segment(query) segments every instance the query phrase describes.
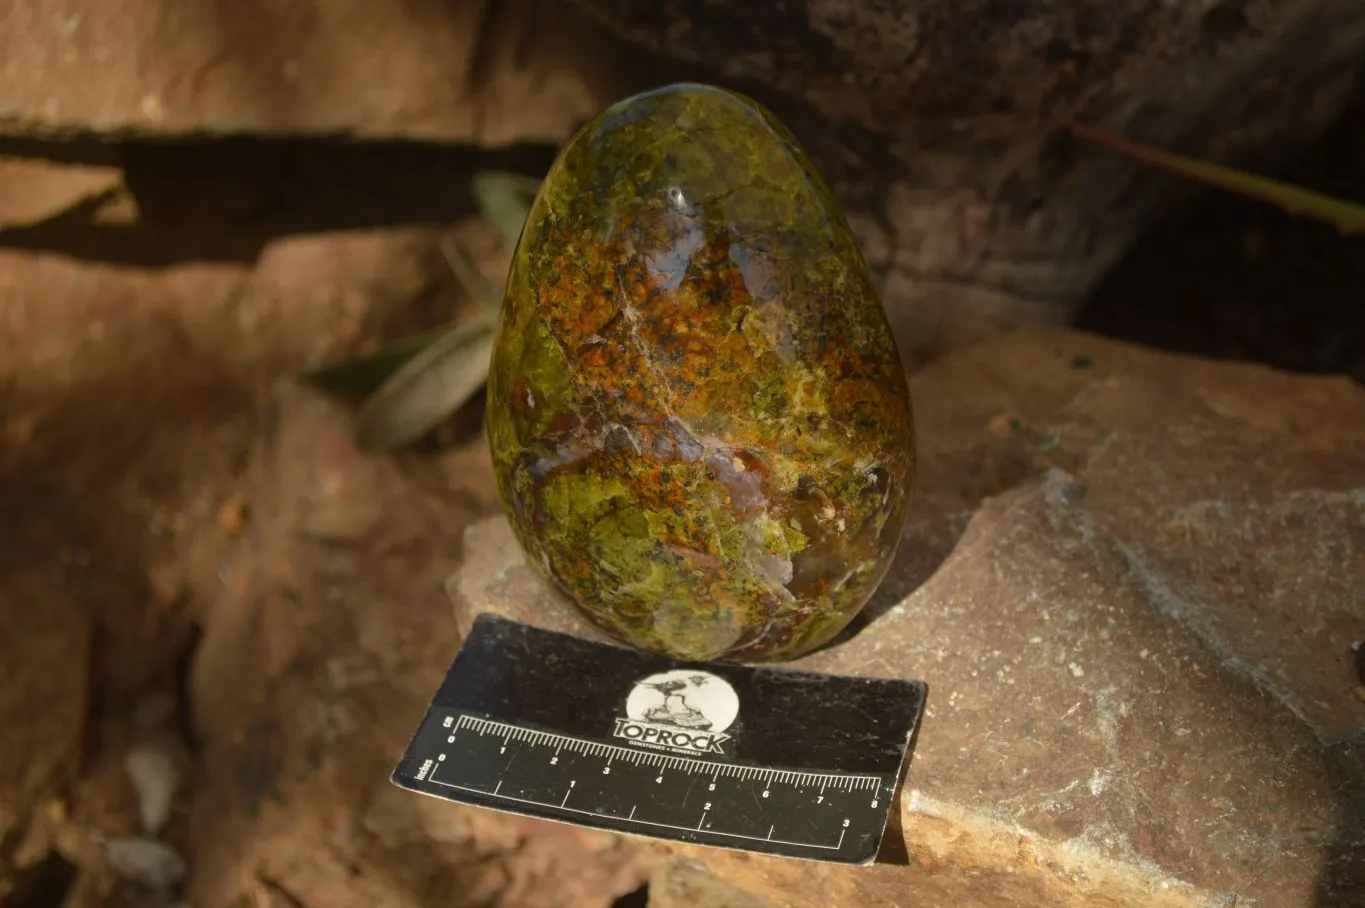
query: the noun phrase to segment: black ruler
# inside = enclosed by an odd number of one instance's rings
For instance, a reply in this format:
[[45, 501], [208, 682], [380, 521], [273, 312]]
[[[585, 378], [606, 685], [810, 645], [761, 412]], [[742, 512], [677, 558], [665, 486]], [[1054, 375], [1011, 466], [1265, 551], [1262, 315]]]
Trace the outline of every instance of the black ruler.
[[928, 690], [923, 683], [842, 677], [787, 670], [716, 664], [693, 665], [534, 628], [485, 614], [478, 618], [392, 777], [402, 788], [478, 806], [626, 833], [817, 860], [870, 864], [876, 855]]

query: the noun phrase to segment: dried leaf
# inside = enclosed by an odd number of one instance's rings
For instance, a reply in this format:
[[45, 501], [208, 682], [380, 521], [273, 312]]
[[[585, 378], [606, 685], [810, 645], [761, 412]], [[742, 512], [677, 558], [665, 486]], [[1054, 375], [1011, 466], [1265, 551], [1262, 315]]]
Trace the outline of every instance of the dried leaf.
[[1344, 235], [1365, 235], [1365, 206], [1339, 199], [1289, 184], [1156, 149], [1094, 127], [1074, 123], [1070, 128], [1073, 134], [1083, 139], [1094, 142], [1140, 162], [1195, 181], [1277, 206], [1291, 214], [1309, 217], [1334, 226]]
[[483, 317], [488, 318], [494, 317], [500, 305], [498, 293], [480, 274], [461, 245], [449, 234], [445, 234], [438, 243], [438, 247], [452, 271], [465, 290], [476, 302]]
[[449, 331], [449, 326], [443, 326], [405, 337], [373, 353], [325, 365], [302, 375], [301, 380], [326, 392], [357, 402], [371, 395], [401, 366]]
[[541, 180], [520, 174], [497, 171], [481, 171], [474, 175], [471, 182], [471, 191], [482, 214], [495, 226], [504, 242], [510, 247], [515, 246], [518, 241], [525, 222], [541, 184]]
[[[447, 235], [438, 245], [456, 277], [479, 306], [478, 318], [406, 338], [371, 355], [327, 366], [305, 375], [305, 380], [328, 391], [364, 401], [357, 412], [357, 442], [362, 448], [372, 451], [394, 450], [419, 439], [464, 406], [486, 382], [501, 294], [484, 280], [460, 245]], [[508, 245], [515, 245], [541, 182], [537, 179], [514, 173], [487, 171], [474, 174], [471, 187], [481, 214], [491, 222]]]
[[486, 382], [493, 347], [494, 331], [492, 320], [478, 318], [447, 329], [445, 334], [405, 363], [363, 404], [357, 414], [357, 441], [361, 448], [374, 452], [393, 450], [418, 440], [466, 404]]

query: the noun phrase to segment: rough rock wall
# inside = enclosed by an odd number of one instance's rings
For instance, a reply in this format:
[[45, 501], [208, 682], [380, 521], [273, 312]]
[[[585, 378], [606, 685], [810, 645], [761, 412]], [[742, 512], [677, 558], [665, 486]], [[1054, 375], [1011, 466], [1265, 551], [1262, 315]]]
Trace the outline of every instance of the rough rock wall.
[[906, 355], [914, 362], [1004, 326], [1064, 319], [1151, 219], [1188, 188], [1068, 139], [1060, 130], [1077, 119], [1150, 143], [1244, 166], [1272, 167], [1307, 144], [1338, 114], [1365, 49], [1365, 7], [1353, 0], [1217, 0], [1185, 3], [1109, 0], [1058, 3], [969, 0], [806, 0], [775, 5], [676, 0], [660, 4], [577, 0], [611, 27], [660, 52], [693, 61], [709, 73], [742, 81], [793, 105], [791, 115], [835, 127], [808, 126], [844, 196], [862, 216], [863, 245], [884, 274], [884, 293]]

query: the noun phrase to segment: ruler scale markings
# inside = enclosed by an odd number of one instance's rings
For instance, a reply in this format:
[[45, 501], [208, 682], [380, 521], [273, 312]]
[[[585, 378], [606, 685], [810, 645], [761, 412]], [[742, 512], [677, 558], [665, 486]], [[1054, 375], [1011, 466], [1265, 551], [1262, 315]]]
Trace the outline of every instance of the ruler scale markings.
[[[593, 756], [606, 755], [608, 767], [617, 756], [625, 756], [628, 762], [637, 765], [641, 761], [659, 766], [660, 774], [666, 769], [688, 770], [710, 769], [713, 782], [722, 775], [762, 781], [766, 792], [774, 782], [793, 785], [820, 778], [822, 793], [830, 782], [849, 791], [869, 787], [879, 792], [883, 779], [876, 776], [796, 773], [788, 770], [720, 763], [636, 751], [551, 733], [539, 732], [513, 725], [461, 715], [456, 723], [456, 730], [465, 725], [484, 733], [503, 734], [504, 746], [509, 739], [526, 740], [533, 744], [554, 743], [557, 753], [564, 747]], [[847, 830], [841, 828], [839, 843], [833, 846], [775, 839], [775, 824], [771, 824], [767, 835], [761, 839], [741, 833], [703, 829], [709, 812], [704, 812], [695, 830], [710, 834], [810, 848], [840, 849]], [[557, 806], [561, 809], [587, 815], [604, 816], [605, 810], [586, 811], [565, 806], [577, 781], [570, 781], [570, 786]], [[499, 780], [491, 795], [503, 800], [542, 806], [555, 805], [499, 793], [503, 782]], [[639, 805], [634, 805], [625, 820], [663, 828], [684, 829], [676, 825], [634, 819]], [[437, 780], [433, 772], [430, 780], [442, 786], [479, 793], [478, 789]]]
[[[766, 837], [760, 837], [714, 829], [700, 830], [709, 835], [758, 841], [769, 841], [774, 843], [799, 847], [837, 851], [841, 847], [846, 830], [841, 830], [839, 841], [834, 844], [826, 844], [794, 841], [772, 838], [776, 825], [772, 825]], [[684, 827], [666, 823], [634, 819], [635, 807], [628, 819], [638, 824], [685, 831], [689, 832], [698, 831], [690, 827]], [[499, 799], [543, 807], [554, 807], [555, 805], [509, 795], [500, 795]], [[488, 795], [488, 792], [451, 783], [436, 782], [442, 786], [471, 792], [475, 794]], [[591, 811], [574, 808], [562, 807], [566, 811], [594, 817], [601, 816]]]
[[[721, 765], [726, 774], [734, 773], [745, 781], [762, 775], [784, 772], [741, 764], [718, 764], [714, 761], [668, 756], [609, 745], [602, 745], [582, 739], [551, 733], [544, 733], [547, 739], [562, 743], [572, 749], [593, 747], [595, 755], [609, 752], [617, 756], [624, 755], [647, 761], [667, 761], [670, 765], [688, 769], [713, 769], [716, 765]], [[508, 723], [476, 718], [461, 713], [455, 727], [469, 726], [478, 731], [509, 737], [517, 733], [528, 734], [529, 730]], [[862, 774], [852, 775], [820, 774], [819, 778], [832, 780], [837, 786], [875, 787], [882, 781], [878, 776]]]

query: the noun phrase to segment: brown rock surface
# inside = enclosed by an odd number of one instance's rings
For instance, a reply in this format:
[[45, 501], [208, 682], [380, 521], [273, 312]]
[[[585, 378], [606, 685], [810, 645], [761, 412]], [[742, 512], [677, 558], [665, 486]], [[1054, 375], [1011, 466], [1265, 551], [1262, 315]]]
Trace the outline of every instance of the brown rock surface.
[[187, 4], [164, 0], [46, 0], [12, 6], [0, 21], [0, 84], [6, 85], [0, 116], [7, 132], [58, 134], [69, 132], [345, 133], [418, 136], [487, 144], [562, 140], [574, 124], [600, 107], [602, 64], [611, 59], [598, 31], [557, 3], [531, 0], [500, 4], [477, 0], [371, 3], [360, 0], [259, 0], [247, 4], [215, 0]]
[[[917, 376], [912, 383], [920, 429], [921, 485], [899, 561], [853, 635], [797, 664], [840, 673], [921, 678], [930, 683], [929, 709], [899, 807], [899, 833], [907, 858], [862, 871], [701, 849], [681, 849], [720, 877], [778, 905], [962, 903], [989, 905], [1350, 905], [1364, 898], [1360, 792], [1365, 715], [1352, 693], [1350, 649], [1365, 616], [1365, 391], [1344, 380], [1308, 378], [1161, 354], [1075, 333], [1042, 330], [963, 350]], [[495, 516], [469, 529], [465, 565], [449, 582], [462, 629], [482, 610], [592, 635], [525, 565], [504, 520]]]
[[437, 462], [369, 457], [354, 449], [352, 421], [341, 407], [289, 384], [272, 396], [269, 419], [252, 463], [251, 525], [225, 594], [207, 622], [191, 681], [196, 722], [203, 744], [202, 781], [193, 808], [196, 873], [188, 895], [197, 908], [225, 908], [244, 898], [334, 908], [447, 903], [530, 906], [606, 906], [647, 879], [655, 859], [647, 849], [606, 834], [514, 819], [409, 795], [387, 780], [460, 640], [440, 587], [460, 552], [459, 532], [474, 514], [493, 510], [491, 466], [482, 450]]
[[5, 573], [0, 590], [0, 662], [0, 767], [0, 904], [7, 903], [12, 890], [22, 883], [24, 873], [47, 859], [66, 811], [64, 796], [79, 772], [86, 731], [92, 616], [50, 577], [39, 573]]
[[661, 864], [650, 880], [648, 908], [772, 908], [772, 904], [718, 878], [706, 869], [704, 855], [696, 861], [675, 857]]
[[[0, 525], [0, 617], [0, 893], [13, 889], [15, 906], [51, 904], [69, 884], [67, 908], [124, 906], [103, 842], [142, 835], [138, 799], [125, 764], [131, 749], [159, 735], [184, 731], [181, 673], [197, 627], [232, 578], [233, 554], [273, 505], [247, 494], [242, 477], [257, 426], [253, 388], [344, 349], [373, 348], [381, 338], [430, 323], [464, 305], [434, 245], [436, 230], [420, 228], [300, 237], [270, 243], [257, 265], [197, 264], [159, 270], [111, 267], [59, 256], [0, 251]], [[463, 505], [461, 521], [492, 506], [479, 495], [479, 451], [448, 455], [442, 485]], [[160, 839], [190, 858], [183, 788]], [[52, 182], [49, 198], [58, 205], [92, 187], [78, 179]], [[186, 766], [185, 789], [199, 780], [195, 766]]]

